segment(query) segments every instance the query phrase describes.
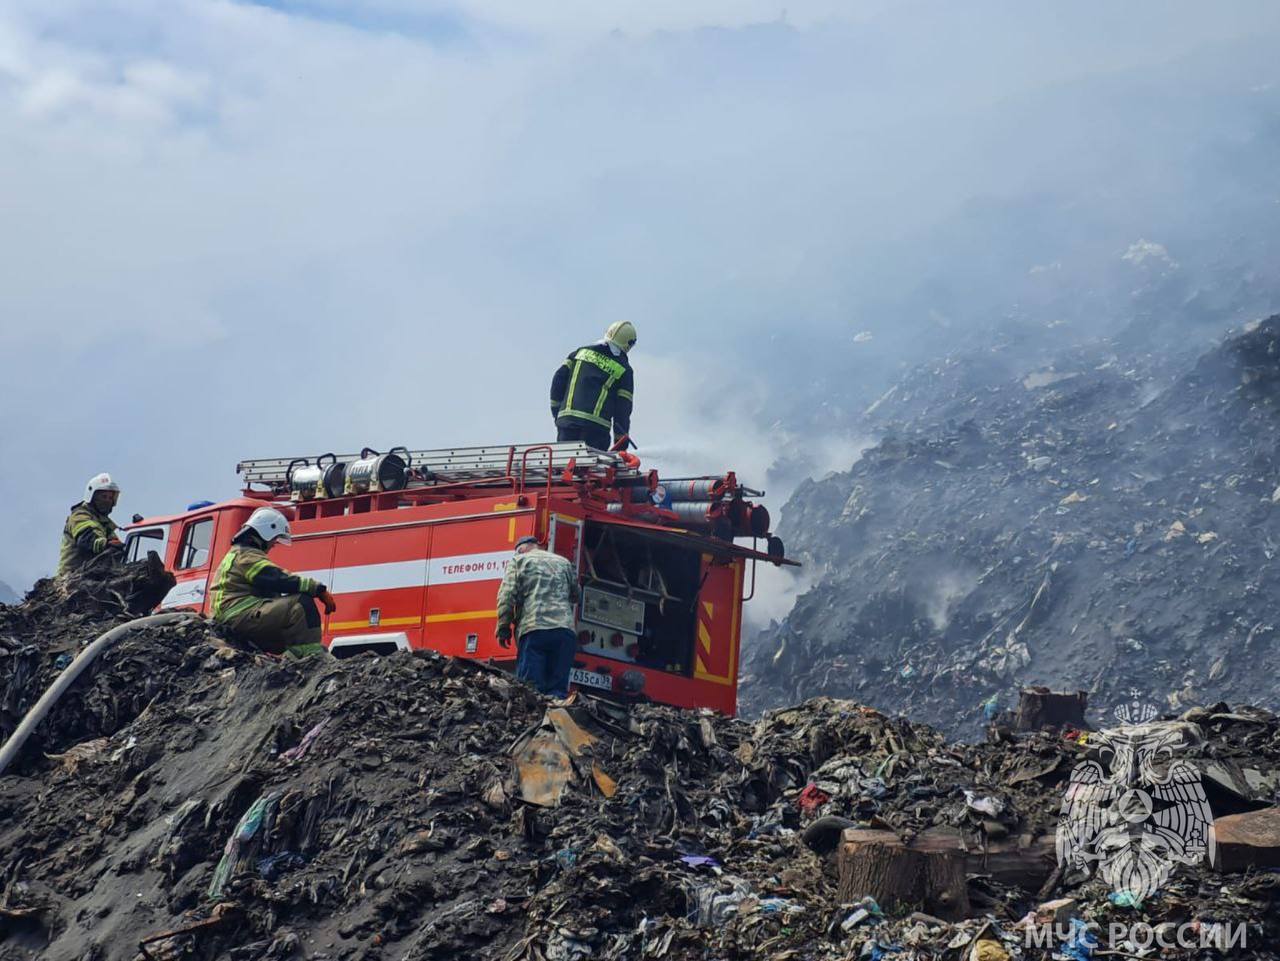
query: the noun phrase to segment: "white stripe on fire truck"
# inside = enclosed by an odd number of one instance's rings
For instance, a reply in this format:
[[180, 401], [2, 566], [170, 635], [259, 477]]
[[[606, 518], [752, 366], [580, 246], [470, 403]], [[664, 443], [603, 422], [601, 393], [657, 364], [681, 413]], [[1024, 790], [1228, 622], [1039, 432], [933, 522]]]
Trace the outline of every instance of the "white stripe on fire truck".
[[423, 586], [426, 582], [426, 560], [419, 559], [412, 561], [390, 562], [364, 565], [342, 566], [329, 570], [303, 572], [302, 576], [307, 576], [327, 585], [334, 594], [396, 589]]
[[418, 560], [362, 565], [339, 566], [331, 570], [314, 570], [295, 572], [300, 576], [309, 577], [328, 585], [331, 593], [342, 594], [479, 581], [495, 581], [500, 580], [513, 553], [509, 550], [481, 553]]

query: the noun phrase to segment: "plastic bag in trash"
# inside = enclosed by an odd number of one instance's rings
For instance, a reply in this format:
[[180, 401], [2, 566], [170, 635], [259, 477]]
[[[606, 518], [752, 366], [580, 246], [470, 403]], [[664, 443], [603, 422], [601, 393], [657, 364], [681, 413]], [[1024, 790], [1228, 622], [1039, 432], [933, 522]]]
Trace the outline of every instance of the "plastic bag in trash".
[[964, 794], [967, 806], [971, 809], [995, 818], [1004, 810], [1004, 803], [1000, 798], [993, 796], [978, 796], [975, 791], [965, 789]]

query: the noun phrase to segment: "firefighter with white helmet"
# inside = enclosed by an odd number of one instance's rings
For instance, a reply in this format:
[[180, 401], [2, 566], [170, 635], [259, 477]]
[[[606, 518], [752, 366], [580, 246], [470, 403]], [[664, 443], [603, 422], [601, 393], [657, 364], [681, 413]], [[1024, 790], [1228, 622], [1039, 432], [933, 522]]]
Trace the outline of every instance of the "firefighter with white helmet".
[[122, 544], [117, 535], [117, 525], [108, 517], [118, 502], [120, 489], [108, 473], [99, 473], [87, 482], [84, 499], [72, 507], [64, 526], [57, 573], [63, 575], [80, 569], [105, 553], [117, 555]]
[[610, 449], [610, 429], [615, 444], [629, 434], [634, 392], [634, 379], [628, 356], [637, 339], [635, 326], [627, 320], [611, 324], [600, 341], [571, 352], [553, 376], [550, 393], [551, 411], [557, 427], [557, 441], [581, 440], [592, 447], [603, 450]]
[[270, 507], [262, 507], [255, 510], [233, 538], [231, 546], [218, 566], [210, 596], [210, 613], [215, 622], [225, 625], [231, 634], [267, 652], [298, 657], [324, 652], [321, 642], [321, 618], [314, 602], [318, 599], [330, 614], [336, 607], [324, 584], [311, 578], [292, 574], [270, 561], [267, 555], [274, 545], [291, 543], [288, 520], [280, 511]]

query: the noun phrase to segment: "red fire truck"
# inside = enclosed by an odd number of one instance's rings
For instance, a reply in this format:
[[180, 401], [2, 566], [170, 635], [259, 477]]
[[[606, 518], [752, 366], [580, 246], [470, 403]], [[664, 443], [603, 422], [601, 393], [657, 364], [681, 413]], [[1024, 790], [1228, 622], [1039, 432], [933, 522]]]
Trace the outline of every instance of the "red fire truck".
[[322, 622], [324, 641], [334, 656], [424, 648], [455, 656], [511, 663], [515, 653], [495, 641], [497, 588], [516, 541], [529, 533], [574, 564], [582, 584], [573, 683], [613, 696], [735, 713], [742, 606], [754, 593], [756, 563], [792, 564], [771, 532], [768, 512], [734, 476], [663, 479], [630, 454], [595, 450], [577, 442], [445, 450], [363, 450], [360, 454], [250, 460], [236, 465], [244, 484], [243, 496], [220, 503], [196, 504], [180, 515], [137, 520], [127, 531], [126, 551], [130, 560], [155, 550], [178, 581], [160, 608], [207, 611], [211, 578], [234, 535], [255, 508], [270, 503], [291, 519], [292, 545], [273, 548], [272, 557], [285, 568], [328, 584], [338, 608]]

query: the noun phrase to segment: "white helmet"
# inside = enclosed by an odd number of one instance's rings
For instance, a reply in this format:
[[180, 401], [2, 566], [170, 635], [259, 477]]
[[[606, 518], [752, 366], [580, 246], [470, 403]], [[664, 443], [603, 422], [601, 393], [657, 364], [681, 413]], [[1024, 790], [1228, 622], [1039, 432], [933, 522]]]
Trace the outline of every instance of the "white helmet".
[[635, 326], [630, 321], [619, 321], [610, 325], [605, 332], [605, 340], [618, 348], [626, 354], [636, 344], [637, 334]]
[[263, 507], [255, 510], [246, 522], [237, 533], [236, 537], [248, 530], [253, 530], [269, 545], [276, 541], [286, 545], [291, 543], [288, 520], [279, 510], [269, 507]]
[[89, 480], [86, 485], [85, 504], [91, 501], [95, 493], [104, 490], [120, 493], [120, 487], [114, 482], [109, 474], [104, 472], [96, 475]]

